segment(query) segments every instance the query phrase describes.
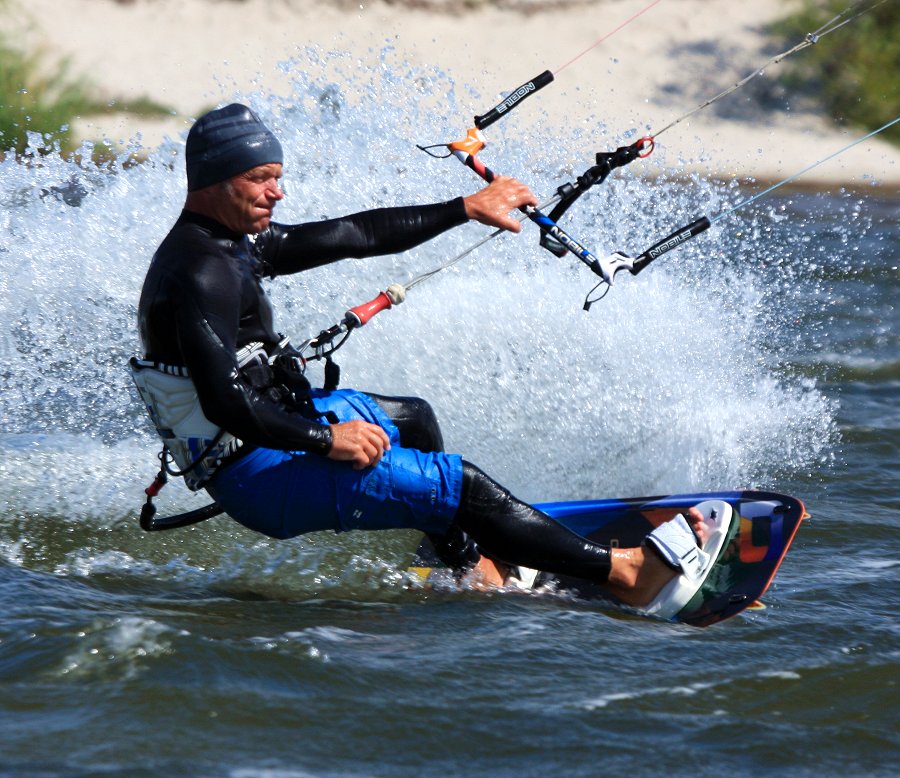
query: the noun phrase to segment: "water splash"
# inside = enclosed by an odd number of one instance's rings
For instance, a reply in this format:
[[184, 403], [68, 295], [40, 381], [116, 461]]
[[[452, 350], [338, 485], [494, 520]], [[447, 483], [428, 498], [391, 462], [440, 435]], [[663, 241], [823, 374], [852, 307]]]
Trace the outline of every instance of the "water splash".
[[[817, 297], [798, 284], [789, 246], [766, 237], [775, 213], [718, 226], [634, 279], [620, 279], [604, 301], [585, 314], [580, 304], [594, 280], [580, 263], [543, 253], [532, 229], [493, 241], [465, 263], [414, 289], [405, 305], [373, 320], [340, 354], [345, 385], [379, 392], [425, 396], [436, 406], [449, 448], [460, 451], [527, 500], [544, 500], [772, 485], [780, 472], [809, 469], [825, 457], [834, 438], [834, 410], [810, 379], [789, 372], [797, 325]], [[107, 169], [89, 171], [55, 157], [0, 163], [0, 455], [0, 522], [36, 514], [107, 526], [135, 510], [155, 469], [157, 444], [126, 376], [125, 363], [139, 348], [135, 325], [136, 303], [149, 258], [181, 208], [184, 194], [183, 139], [167, 141], [141, 165], [126, 166], [126, 153]], [[368, 69], [348, 55], [325, 56], [313, 51], [281, 68], [296, 75], [291, 96], [235, 95], [258, 111], [283, 141], [287, 195], [276, 216], [283, 222], [318, 219], [376, 206], [445, 200], [480, 186], [464, 167], [426, 158], [413, 144], [453, 137], [458, 87], [440, 73], [414, 71], [393, 61], [390, 52]], [[621, 170], [572, 210], [567, 226], [599, 253], [616, 249], [636, 253], [664, 233], [737, 197], [731, 186], [666, 177], [663, 156], [655, 183]], [[271, 284], [282, 330], [302, 341], [393, 281], [403, 282], [435, 266], [484, 234], [480, 225], [468, 225], [403, 256], [342, 263]], [[507, 137], [501, 123], [492, 133], [491, 167], [520, 176], [544, 196], [601, 150], [622, 142], [601, 129], [568, 128], [561, 117], [543, 117], [531, 135]], [[548, 150], [540, 139], [551, 132], [557, 143]], [[176, 503], [193, 499], [175, 488]], [[799, 241], [803, 220], [793, 218]]]

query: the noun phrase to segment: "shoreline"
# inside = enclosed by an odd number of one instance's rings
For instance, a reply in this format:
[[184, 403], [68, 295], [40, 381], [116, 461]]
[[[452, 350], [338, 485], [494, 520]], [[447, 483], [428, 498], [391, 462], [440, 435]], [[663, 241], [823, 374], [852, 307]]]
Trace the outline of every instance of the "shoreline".
[[[557, 5], [553, 10], [478, 8], [454, 14], [445, 9], [411, 8], [381, 0], [337, 4], [320, 0], [132, 0], [126, 3], [110, 0], [12, 0], [0, 27], [22, 46], [68, 62], [70, 75], [93, 82], [104, 99], [148, 97], [172, 108], [176, 115], [164, 121], [129, 116], [83, 117], [75, 126], [79, 138], [135, 145], [150, 153], [167, 137], [182, 142], [194, 116], [241, 93], [263, 90], [281, 96], [291, 89], [291, 72], [279, 64], [300, 59], [310, 51], [330, 66], [387, 67], [449, 77], [461, 94], [456, 98], [466, 120], [542, 70], [551, 69], [558, 78], [533, 104], [527, 103], [514, 115], [522, 132], [543, 113], [590, 119], [617, 127], [648, 127], [648, 116], [669, 120], [681, 116], [762, 65], [774, 52], [763, 27], [791, 10], [782, 0], [737, 5], [731, 0], [673, 0], [647, 9], [647, 0], [615, 0]], [[777, 182], [865, 135], [865, 130], [840, 128], [762, 76], [755, 91], [733, 95], [666, 132], [663, 156], [676, 159], [680, 174], [698, 173], [710, 179]], [[900, 192], [900, 148], [874, 137], [803, 176], [801, 188], [845, 188]], [[486, 94], [479, 106], [461, 92], [471, 86]], [[764, 109], [756, 94], [784, 107]], [[640, 17], [616, 33], [615, 29], [640, 12]], [[551, 67], [580, 53], [576, 62]], [[606, 35], [609, 40], [586, 50]]]

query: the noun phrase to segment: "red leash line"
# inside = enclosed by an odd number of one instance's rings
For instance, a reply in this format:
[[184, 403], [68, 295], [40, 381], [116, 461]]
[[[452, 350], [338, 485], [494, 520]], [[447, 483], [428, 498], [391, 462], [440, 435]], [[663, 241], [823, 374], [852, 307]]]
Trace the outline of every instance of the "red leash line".
[[597, 40], [587, 48], [578, 54], [556, 70], [554, 71], [554, 75], [558, 74], [564, 69], [598, 46], [606, 40], [659, 3], [662, 0], [655, 0], [647, 6], [633, 15], [617, 27]]

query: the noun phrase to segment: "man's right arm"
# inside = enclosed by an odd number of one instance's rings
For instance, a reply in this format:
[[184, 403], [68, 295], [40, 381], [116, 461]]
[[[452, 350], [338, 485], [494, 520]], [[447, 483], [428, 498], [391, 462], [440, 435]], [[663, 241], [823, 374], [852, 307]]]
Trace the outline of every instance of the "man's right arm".
[[246, 444], [286, 451], [306, 451], [322, 455], [334, 460], [350, 462], [357, 471], [377, 464], [391, 445], [388, 436], [380, 426], [362, 421], [352, 421], [330, 425], [319, 424], [290, 411], [267, 395], [252, 388], [242, 376], [233, 359], [228, 358], [228, 350], [219, 346], [221, 341], [208, 321], [204, 320], [190, 330], [196, 335], [188, 339], [185, 355], [204, 413], [211, 422], [225, 429]]
[[332, 447], [332, 432], [328, 425], [318, 424], [288, 409], [265, 392], [254, 389], [239, 371], [235, 357], [240, 305], [238, 284], [217, 283], [213, 295], [195, 284], [193, 289], [185, 288], [176, 313], [176, 324], [180, 349], [197, 391], [203, 412], [209, 420], [248, 444], [282, 450], [302, 450], [328, 455]]

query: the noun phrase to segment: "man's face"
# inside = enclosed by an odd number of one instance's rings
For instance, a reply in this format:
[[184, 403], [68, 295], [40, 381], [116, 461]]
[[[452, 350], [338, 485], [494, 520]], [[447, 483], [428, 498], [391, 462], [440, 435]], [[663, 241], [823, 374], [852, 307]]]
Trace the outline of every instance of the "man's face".
[[221, 222], [234, 231], [246, 234], [255, 234], [261, 232], [269, 225], [274, 205], [285, 196], [280, 186], [283, 166], [279, 163], [270, 163], [253, 168], [230, 179], [221, 185], [221, 199], [218, 203], [218, 217]]

